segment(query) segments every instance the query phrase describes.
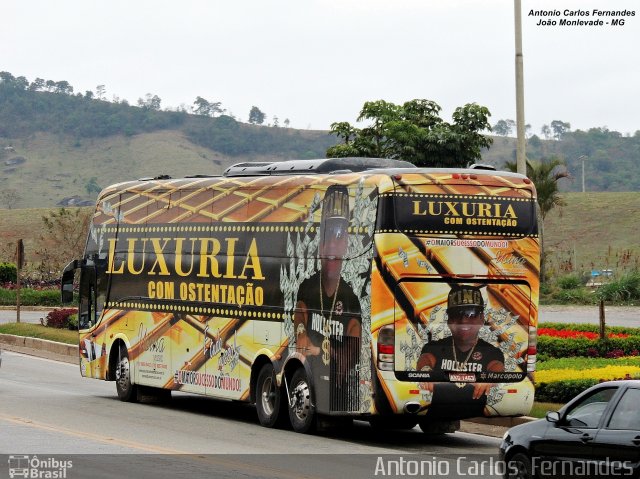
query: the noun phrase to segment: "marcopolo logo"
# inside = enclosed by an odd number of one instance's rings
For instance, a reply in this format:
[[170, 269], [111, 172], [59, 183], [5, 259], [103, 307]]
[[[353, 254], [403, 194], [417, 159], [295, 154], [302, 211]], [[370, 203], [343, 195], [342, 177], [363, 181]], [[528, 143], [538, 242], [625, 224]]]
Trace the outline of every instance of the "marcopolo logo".
[[59, 460], [53, 457], [41, 458], [37, 456], [21, 455], [10, 455], [8, 459], [9, 475], [10, 478], [20, 477], [38, 479], [63, 479], [67, 478], [67, 470], [72, 468], [73, 465], [71, 460]]

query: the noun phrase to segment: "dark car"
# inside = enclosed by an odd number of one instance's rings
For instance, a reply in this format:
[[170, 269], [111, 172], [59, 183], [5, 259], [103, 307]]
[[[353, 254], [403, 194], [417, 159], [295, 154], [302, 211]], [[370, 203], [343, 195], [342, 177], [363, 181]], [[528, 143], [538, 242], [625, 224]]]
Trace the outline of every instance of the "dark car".
[[500, 450], [500, 458], [505, 464], [505, 477], [511, 478], [556, 477], [633, 477], [640, 478], [640, 380], [626, 380], [600, 383], [583, 392], [556, 412], [548, 412], [546, 418], [513, 427], [504, 435]]

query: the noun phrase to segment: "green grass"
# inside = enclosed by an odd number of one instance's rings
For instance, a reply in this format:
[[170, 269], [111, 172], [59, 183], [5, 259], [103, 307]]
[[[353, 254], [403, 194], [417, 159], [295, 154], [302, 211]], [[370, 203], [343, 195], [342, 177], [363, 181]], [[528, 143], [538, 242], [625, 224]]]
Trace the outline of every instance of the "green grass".
[[25, 323], [8, 323], [6, 324], [0, 324], [0, 333], [26, 337], [30, 337], [49, 340], [69, 344], [78, 344], [79, 339], [77, 331], [74, 331], [62, 329], [51, 328], [40, 325]]
[[613, 365], [618, 366], [640, 366], [640, 356], [635, 357], [609, 358], [574, 357], [548, 359], [537, 363], [536, 368], [538, 370], [565, 369], [572, 369], [576, 370], [585, 369], [600, 368]]
[[[550, 257], [548, 261], [548, 272], [553, 276], [575, 272], [579, 274], [588, 273], [593, 269], [614, 269], [614, 276], [621, 275], [623, 271], [631, 271], [640, 269], [640, 237], [637, 233], [637, 228], [640, 221], [640, 192], [604, 192], [596, 193], [562, 193], [566, 206], [554, 208], [548, 215], [545, 221], [544, 229], [546, 250]], [[573, 265], [573, 271], [567, 269], [568, 265]]]

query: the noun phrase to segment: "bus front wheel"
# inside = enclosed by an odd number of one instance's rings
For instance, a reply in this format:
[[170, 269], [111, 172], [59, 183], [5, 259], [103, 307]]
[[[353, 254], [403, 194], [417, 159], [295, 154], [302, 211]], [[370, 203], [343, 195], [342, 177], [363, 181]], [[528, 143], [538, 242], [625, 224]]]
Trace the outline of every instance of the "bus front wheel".
[[278, 422], [281, 405], [281, 392], [279, 387], [278, 387], [273, 366], [270, 364], [265, 364], [261, 369], [258, 376], [256, 384], [257, 389], [256, 402], [256, 409], [260, 424], [266, 427], [274, 427]]
[[316, 416], [311, 387], [304, 369], [300, 368], [294, 372], [289, 388], [289, 417], [293, 430], [300, 433], [307, 433], [314, 429], [316, 422]]
[[133, 402], [137, 401], [137, 386], [131, 382], [131, 369], [127, 349], [122, 345], [119, 350], [117, 361], [115, 376], [116, 387], [118, 396], [121, 401], [129, 402]]

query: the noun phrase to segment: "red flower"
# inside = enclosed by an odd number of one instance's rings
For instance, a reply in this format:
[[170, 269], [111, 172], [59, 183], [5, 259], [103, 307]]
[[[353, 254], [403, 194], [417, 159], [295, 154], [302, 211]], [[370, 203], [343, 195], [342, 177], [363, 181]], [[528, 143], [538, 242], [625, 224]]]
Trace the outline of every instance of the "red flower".
[[[598, 333], [581, 331], [565, 330], [560, 330], [552, 328], [538, 328], [538, 334], [542, 336], [558, 337], [567, 339], [582, 338], [586, 338], [592, 340], [598, 339], [599, 335]], [[608, 333], [606, 337], [613, 338], [626, 338], [630, 335], [622, 333]]]

